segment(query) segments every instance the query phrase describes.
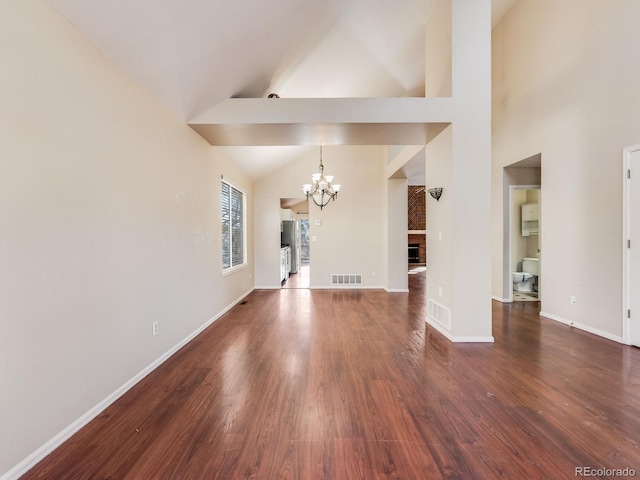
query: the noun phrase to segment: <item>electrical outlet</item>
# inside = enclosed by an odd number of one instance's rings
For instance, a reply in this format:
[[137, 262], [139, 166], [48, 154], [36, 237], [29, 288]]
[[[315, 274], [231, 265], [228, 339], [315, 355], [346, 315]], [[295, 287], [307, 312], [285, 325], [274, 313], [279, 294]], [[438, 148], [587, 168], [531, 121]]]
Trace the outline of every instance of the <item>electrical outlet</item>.
[[156, 320], [156, 322], [153, 322], [152, 327], [152, 335], [155, 336], [158, 334], [159, 328], [159, 324]]
[[439, 286], [438, 289], [438, 295], [441, 299], [443, 295], [443, 290], [442, 286]]
[[576, 303], [576, 296], [572, 295], [571, 296], [569, 301], [571, 305], [575, 305]]

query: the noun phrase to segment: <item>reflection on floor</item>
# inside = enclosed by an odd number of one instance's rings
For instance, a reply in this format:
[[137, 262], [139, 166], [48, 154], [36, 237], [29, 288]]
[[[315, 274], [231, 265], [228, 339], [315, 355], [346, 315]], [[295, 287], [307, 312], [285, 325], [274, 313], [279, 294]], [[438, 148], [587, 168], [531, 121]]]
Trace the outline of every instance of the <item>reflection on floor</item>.
[[426, 270], [426, 266], [415, 266], [409, 265], [409, 274], [416, 274], [427, 271]]
[[307, 265], [301, 265], [298, 269], [298, 273], [294, 274], [290, 274], [289, 278], [285, 282], [282, 286], [282, 288], [289, 288], [308, 289], [310, 286], [310, 267], [307, 263]]
[[538, 294], [537, 292], [515, 292], [514, 290], [513, 295], [513, 301], [539, 301]]

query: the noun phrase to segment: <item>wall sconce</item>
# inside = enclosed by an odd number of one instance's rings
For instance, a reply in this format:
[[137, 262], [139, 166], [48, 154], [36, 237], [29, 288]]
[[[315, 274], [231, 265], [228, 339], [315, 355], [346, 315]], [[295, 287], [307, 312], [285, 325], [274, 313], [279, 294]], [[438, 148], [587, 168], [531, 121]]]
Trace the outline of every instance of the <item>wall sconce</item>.
[[443, 191], [443, 188], [441, 187], [436, 187], [438, 188], [433, 188], [428, 190], [429, 195], [430, 194], [432, 198], [436, 199], [436, 201], [439, 201]]

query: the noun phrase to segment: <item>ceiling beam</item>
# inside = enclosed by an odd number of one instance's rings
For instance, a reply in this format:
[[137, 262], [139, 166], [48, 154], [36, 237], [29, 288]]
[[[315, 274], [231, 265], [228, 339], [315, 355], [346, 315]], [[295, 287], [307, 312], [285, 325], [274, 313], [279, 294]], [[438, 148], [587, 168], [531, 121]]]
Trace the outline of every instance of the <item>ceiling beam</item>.
[[189, 125], [212, 145], [228, 146], [273, 145], [425, 145], [452, 121], [454, 105], [451, 98], [433, 98], [403, 97], [399, 98], [268, 99], [231, 98], [224, 101], [190, 121]]

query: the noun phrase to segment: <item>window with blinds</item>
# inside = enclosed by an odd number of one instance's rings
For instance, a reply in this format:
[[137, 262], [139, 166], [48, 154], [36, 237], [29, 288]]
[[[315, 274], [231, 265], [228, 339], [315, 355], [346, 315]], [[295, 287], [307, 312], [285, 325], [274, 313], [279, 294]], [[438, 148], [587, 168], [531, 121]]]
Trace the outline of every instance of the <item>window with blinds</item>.
[[245, 264], [246, 263], [245, 220], [245, 194], [227, 182], [222, 180], [221, 199], [222, 239], [222, 258], [223, 272]]

